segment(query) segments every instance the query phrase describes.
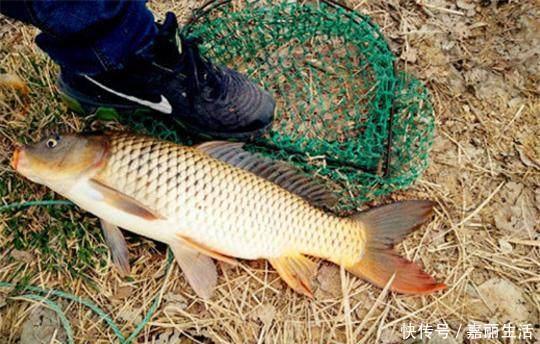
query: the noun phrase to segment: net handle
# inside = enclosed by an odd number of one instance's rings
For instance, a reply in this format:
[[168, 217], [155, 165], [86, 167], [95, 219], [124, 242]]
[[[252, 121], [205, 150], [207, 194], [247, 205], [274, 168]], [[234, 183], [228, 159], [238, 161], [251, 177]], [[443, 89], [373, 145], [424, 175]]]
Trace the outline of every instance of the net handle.
[[[382, 176], [386, 178], [390, 177], [390, 172], [391, 156], [393, 140], [393, 125], [395, 113], [395, 102], [396, 96], [394, 93], [392, 96], [390, 111], [387, 122], [387, 138]], [[326, 4], [335, 8], [340, 8], [347, 11], [347, 12], [356, 14], [357, 12], [350, 7], [344, 4], [338, 2], [334, 0], [319, 0]], [[362, 16], [363, 20], [370, 26], [375, 30], [378, 31], [369, 18]], [[394, 60], [392, 64], [393, 71], [395, 76], [397, 74], [397, 70], [396, 61]], [[391, 89], [395, 92], [395, 85], [392, 85]]]
[[[185, 25], [188, 26], [198, 21], [201, 17], [205, 16], [212, 11], [224, 5], [232, 2], [232, 0], [208, 0], [203, 3], [200, 7], [194, 10], [193, 13]], [[317, 0], [335, 8], [341, 8], [351, 13], [357, 13], [355, 10], [348, 6], [338, 2], [334, 0]], [[368, 23], [373, 26], [369, 20]]]
[[193, 13], [186, 23], [185, 27], [187, 27], [196, 22], [202, 17], [207, 15], [209, 13], [215, 9], [220, 7], [231, 2], [233, 0], [207, 0], [207, 1], [203, 3], [200, 7], [194, 10]]

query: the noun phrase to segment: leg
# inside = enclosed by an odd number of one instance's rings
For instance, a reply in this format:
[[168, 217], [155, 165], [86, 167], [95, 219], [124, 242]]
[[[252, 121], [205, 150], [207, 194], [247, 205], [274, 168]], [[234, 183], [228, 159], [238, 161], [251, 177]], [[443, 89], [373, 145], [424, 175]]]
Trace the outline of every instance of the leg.
[[193, 133], [220, 138], [250, 139], [263, 133], [271, 124], [276, 104], [270, 95], [259, 88], [245, 76], [227, 68], [218, 66], [200, 55], [197, 40], [181, 36], [175, 15], [169, 11], [163, 23], [155, 23], [152, 14], [145, 6], [145, 1], [123, 0], [119, 1], [105, 0], [63, 1], [43, 0], [0, 0], [0, 12], [36, 26], [43, 31], [35, 41], [62, 68], [58, 84], [63, 97], [71, 108], [85, 114], [92, 114], [102, 109], [109, 113], [137, 113], [141, 110], [150, 110], [174, 117]]
[[38, 27], [43, 32], [35, 39], [38, 46], [48, 54], [53, 60], [63, 68], [78, 73], [97, 74], [105, 71], [122, 68], [125, 60], [130, 56], [144, 51], [150, 47], [156, 35], [157, 30], [152, 13], [145, 7], [145, 1], [68, 1], [34, 1], [24, 0], [6, 1], [0, 0], [0, 12], [8, 16]]

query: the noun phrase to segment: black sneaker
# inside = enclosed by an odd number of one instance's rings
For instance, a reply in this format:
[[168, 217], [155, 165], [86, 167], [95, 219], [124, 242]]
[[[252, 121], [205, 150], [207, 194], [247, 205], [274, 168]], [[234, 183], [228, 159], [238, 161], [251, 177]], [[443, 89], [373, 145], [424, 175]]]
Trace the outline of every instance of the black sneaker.
[[200, 55], [197, 41], [179, 36], [176, 16], [169, 11], [163, 24], [158, 24], [158, 35], [152, 48], [151, 58], [138, 56], [130, 60], [123, 69], [92, 76], [76, 74], [64, 69], [61, 73], [58, 83], [61, 94], [71, 108], [88, 115], [103, 110], [118, 113], [132, 113], [142, 110], [152, 110], [175, 118], [188, 129], [200, 135], [218, 138], [233, 138], [244, 140], [259, 136], [271, 126], [275, 108], [275, 102], [269, 94], [258, 87], [245, 76], [233, 70], [215, 65]]

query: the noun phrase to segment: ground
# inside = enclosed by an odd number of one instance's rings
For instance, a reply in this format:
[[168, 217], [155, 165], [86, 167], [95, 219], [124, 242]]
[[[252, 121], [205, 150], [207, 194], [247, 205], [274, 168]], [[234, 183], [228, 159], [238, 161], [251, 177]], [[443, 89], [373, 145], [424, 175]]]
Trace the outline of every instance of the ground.
[[[449, 289], [433, 295], [418, 297], [406, 296], [385, 292], [324, 263], [317, 276], [318, 289], [312, 301], [289, 290], [266, 262], [245, 262], [238, 268], [219, 263], [219, 286], [215, 298], [205, 302], [195, 297], [176, 265], [168, 267], [165, 247], [140, 237], [129, 236], [133, 270], [131, 278], [121, 279], [112, 266], [95, 217], [71, 206], [12, 208], [0, 213], [0, 282], [12, 282], [65, 291], [89, 300], [109, 314], [127, 337], [148, 312], [156, 297], [159, 302], [156, 312], [137, 337], [137, 342], [168, 343], [200, 342], [233, 343], [277, 342], [282, 343], [376, 343], [423, 342], [430, 335], [433, 343], [476, 342], [475, 334], [487, 338], [488, 323], [498, 327], [499, 339], [481, 339], [487, 342], [535, 342], [535, 338], [523, 339], [529, 331], [540, 341], [540, 137], [540, 35], [540, 9], [535, 1], [354, 1], [347, 4], [372, 17], [381, 28], [399, 61], [398, 67], [422, 80], [431, 92], [437, 127], [429, 168], [412, 187], [373, 202], [377, 204], [397, 199], [428, 198], [437, 202], [435, 218], [399, 246], [400, 253], [420, 263]], [[33, 141], [49, 130], [82, 130], [89, 122], [66, 109], [56, 93], [54, 82], [57, 68], [33, 43], [36, 30], [0, 17], [0, 204], [60, 198], [49, 191], [17, 176], [8, 164], [15, 143]], [[10, 286], [0, 288], [0, 343], [66, 342], [68, 336], [56, 314], [37, 300]], [[115, 333], [86, 306], [66, 299], [51, 297], [66, 315], [77, 343], [106, 343], [116, 341]], [[185, 20], [195, 3], [155, 1], [149, 5], [160, 14], [171, 8]], [[516, 339], [500, 338], [513, 328]], [[443, 325], [447, 323], [451, 338], [444, 339]]]

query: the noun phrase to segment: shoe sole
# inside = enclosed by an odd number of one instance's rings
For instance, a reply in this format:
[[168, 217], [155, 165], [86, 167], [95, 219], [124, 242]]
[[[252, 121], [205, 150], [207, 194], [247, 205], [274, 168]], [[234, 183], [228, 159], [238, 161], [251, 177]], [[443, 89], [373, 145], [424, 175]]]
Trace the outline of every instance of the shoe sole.
[[[70, 88], [60, 80], [57, 81], [60, 96], [64, 103], [73, 111], [83, 115], [94, 115], [98, 118], [104, 120], [118, 120], [124, 115], [146, 115], [159, 112], [144, 107], [128, 106], [121, 104], [108, 104], [98, 103], [78, 92]], [[232, 139], [242, 141], [253, 141], [268, 132], [272, 125], [272, 122], [260, 129], [253, 131], [233, 133], [227, 133], [211, 131], [199, 127], [178, 119], [174, 118], [174, 121], [185, 130], [198, 136], [205, 139]]]

